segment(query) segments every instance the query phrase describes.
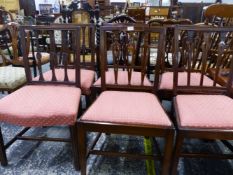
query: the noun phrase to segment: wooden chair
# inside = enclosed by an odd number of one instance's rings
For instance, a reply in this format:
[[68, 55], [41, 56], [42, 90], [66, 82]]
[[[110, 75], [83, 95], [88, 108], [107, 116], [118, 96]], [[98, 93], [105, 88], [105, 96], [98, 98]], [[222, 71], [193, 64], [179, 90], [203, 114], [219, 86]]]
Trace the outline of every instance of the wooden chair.
[[[161, 67], [161, 77], [159, 85], [159, 91], [158, 95], [161, 100], [171, 100], [173, 96], [172, 89], [173, 76], [172, 71], [173, 63], [174, 43], [174, 27], [177, 25], [191, 25], [192, 23], [190, 20], [186, 19], [180, 19], [176, 20], [172, 19], [159, 20], [159, 22], [156, 18], [154, 21], [153, 19], [148, 22], [150, 26], [163, 26], [166, 28], [166, 32], [165, 53], [165, 58], [166, 59], [162, 60]], [[151, 67], [153, 71], [154, 64], [152, 60], [150, 59], [148, 63], [150, 68], [149, 73], [151, 72]], [[180, 44], [181, 43], [185, 33], [181, 33], [179, 42], [180, 47], [182, 47]], [[150, 40], [156, 40], [156, 36], [151, 36]], [[180, 54], [179, 52], [179, 56], [181, 56]]]
[[[174, 175], [177, 173], [177, 167], [180, 157], [187, 158], [199, 158], [222, 159], [232, 159], [233, 157], [232, 150], [233, 152], [233, 147], [227, 140], [233, 140], [233, 121], [232, 119], [233, 99], [229, 97], [231, 94], [233, 75], [233, 61], [231, 60], [229, 76], [227, 85], [221, 87], [217, 82], [217, 78], [223, 59], [224, 48], [228, 45], [225, 41], [226, 37], [226, 33], [233, 31], [232, 27], [218, 27], [220, 28], [193, 26], [177, 26], [175, 29], [175, 41], [174, 66], [173, 92], [175, 96], [174, 103], [174, 108], [176, 119], [177, 131], [176, 144], [174, 154], [172, 173]], [[230, 150], [231, 154], [211, 153], [200, 153], [183, 151], [184, 139], [199, 139], [218, 140], [222, 140], [223, 144]], [[219, 33], [220, 37], [220, 41], [218, 44], [218, 58], [215, 70], [216, 76], [212, 79], [209, 78], [206, 71], [208, 62], [207, 56], [210, 48], [210, 42], [212, 33]], [[202, 44], [202, 62], [200, 70], [194, 72], [195, 62], [195, 44], [200, 32], [204, 35], [204, 41]], [[186, 47], [183, 47], [182, 51], [184, 55], [184, 59], [182, 61], [184, 66], [180, 67], [178, 63], [179, 59], [178, 54], [180, 50], [178, 43], [180, 35], [182, 31], [186, 31], [186, 36], [182, 41]]]
[[[79, 120], [78, 123], [78, 135], [79, 151], [81, 170], [82, 175], [86, 175], [86, 166], [87, 159], [90, 154], [100, 155], [117, 156], [142, 159], [155, 159], [154, 155], [145, 155], [131, 154], [123, 152], [110, 152], [94, 149], [96, 143], [101, 134], [99, 134], [91, 145], [90, 149], [87, 150], [87, 145], [86, 140], [87, 132], [113, 133], [118, 134], [155, 137], [163, 137], [165, 140], [165, 150], [162, 161], [162, 174], [167, 175], [169, 171], [169, 167], [173, 144], [172, 145], [174, 132], [172, 124], [160, 104], [157, 98], [153, 93], [156, 92], [156, 88], [158, 80], [158, 69], [154, 70], [156, 71], [154, 82], [153, 86], [146, 77], [147, 55], [152, 46], [148, 44], [148, 37], [149, 33], [154, 32], [160, 34], [158, 45], [160, 52], [157, 57], [159, 58], [163, 57], [164, 51], [163, 44], [165, 31], [164, 28], [150, 28], [147, 26], [134, 26], [134, 28], [130, 28], [118, 25], [119, 26], [101, 26], [101, 84], [102, 92], [96, 100]], [[133, 39], [125, 38], [125, 45], [122, 46], [120, 38], [121, 38], [123, 33], [126, 36], [138, 36], [138, 33], [142, 33], [143, 44], [141, 52], [143, 58], [141, 64], [136, 66], [135, 63], [135, 56], [136, 44]], [[115, 35], [112, 45], [112, 50], [114, 57], [114, 61], [113, 65], [107, 65], [107, 33], [111, 31]], [[120, 54], [125, 54], [125, 64], [120, 64]], [[120, 47], [125, 47], [124, 53], [121, 53]], [[160, 59], [157, 59], [159, 64]]]
[[[233, 5], [231, 4], [214, 4], [209, 6], [208, 7], [204, 12], [205, 20], [204, 25], [211, 25], [215, 27], [228, 26], [233, 26]], [[208, 54], [208, 59], [212, 60], [208, 63], [208, 67], [214, 67], [216, 63], [217, 57], [217, 49], [219, 41], [219, 35], [220, 34], [216, 33], [212, 35], [211, 40], [211, 46], [210, 44], [211, 49], [209, 53]], [[232, 51], [233, 43], [232, 34], [230, 31], [227, 35], [226, 41], [224, 42], [228, 43], [228, 48], [226, 48], [224, 54], [225, 60], [229, 60], [230, 59], [229, 56], [230, 56], [229, 51]], [[225, 67], [229, 67], [229, 64], [225, 64], [227, 65], [221, 65]]]
[[[23, 50], [23, 57], [25, 66], [25, 70], [28, 84], [11, 94], [5, 97], [0, 100], [0, 118], [1, 122], [6, 122], [11, 124], [26, 127], [11, 140], [5, 144], [2, 137], [2, 133], [0, 131], [0, 160], [2, 165], [6, 166], [8, 163], [6, 155], [6, 149], [17, 140], [51, 141], [72, 142], [75, 169], [79, 168], [77, 153], [77, 138], [76, 121], [78, 114], [81, 95], [80, 82], [80, 36], [80, 28], [75, 26], [56, 27], [46, 26], [20, 26], [21, 43], [23, 47], [26, 43], [24, 39], [26, 35], [25, 31], [32, 31], [36, 32], [41, 31], [48, 31], [51, 37], [50, 52], [50, 60], [52, 71], [52, 75], [51, 79], [47, 80], [42, 71], [41, 56], [40, 52], [37, 53], [36, 58], [38, 62], [39, 78], [33, 78], [30, 69], [30, 62], [25, 46]], [[72, 48], [76, 54], [74, 58], [75, 81], [71, 81], [68, 72], [68, 61], [67, 54], [65, 49], [59, 53], [56, 52], [55, 47], [54, 30], [62, 30], [62, 33], [68, 38], [67, 34], [72, 32]], [[54, 138], [27, 136], [23, 135], [32, 127], [57, 126], [61, 125], [69, 126], [71, 134], [70, 138]], [[55, 67], [61, 65], [64, 67], [63, 71], [56, 72]], [[66, 43], [62, 43], [64, 48], [68, 47]], [[60, 76], [63, 75], [64, 79], [59, 79]]]
[[233, 18], [233, 5], [231, 4], [215, 4], [208, 6], [204, 13], [205, 21], [204, 23], [206, 24], [210, 24], [220, 26], [232, 26], [233, 24], [232, 22]]
[[[13, 66], [18, 67], [24, 67], [23, 57], [19, 54], [20, 49], [24, 49], [19, 47], [19, 27], [17, 23], [10, 23], [7, 25], [11, 35], [12, 49], [12, 53], [10, 53], [11, 57], [11, 62]], [[26, 47], [27, 53], [30, 59], [30, 67], [32, 67], [34, 72], [34, 76], [38, 75], [37, 74], [37, 70], [36, 68], [38, 63], [35, 58], [36, 53], [37, 54], [36, 50], [33, 49], [35, 40], [36, 39], [29, 35], [29, 32], [25, 39], [27, 41], [25, 46], [22, 47]], [[43, 51], [42, 53], [41, 51], [42, 58], [41, 63], [44, 64], [48, 63], [49, 61], [49, 54]], [[31, 50], [30, 48], [31, 46]]]
[[[95, 79], [96, 56], [95, 55], [95, 28], [93, 24], [69, 24], [69, 26], [76, 27], [80, 28], [80, 48], [79, 52], [80, 56], [80, 60], [81, 76], [80, 74], [81, 80], [81, 87], [82, 95], [85, 95], [86, 99], [87, 107], [91, 102], [90, 96], [91, 94], [91, 87]], [[56, 49], [57, 52], [67, 52], [68, 54], [68, 65], [74, 65], [75, 58], [76, 52], [78, 50], [74, 50], [72, 46], [74, 43], [69, 39], [73, 37], [71, 32], [68, 36], [63, 34], [61, 30], [55, 30], [53, 38], [49, 37], [51, 41], [54, 37], [56, 41], [57, 38], [59, 38], [59, 42], [57, 39], [56, 44], [57, 48]], [[68, 76], [71, 78], [68, 80], [75, 82], [75, 69], [71, 67], [69, 67], [68, 72]], [[58, 72], [57, 78], [60, 80], [64, 79], [62, 71], [63, 73], [64, 69], [60, 66], [59, 66], [54, 69]], [[50, 80], [53, 74], [52, 69], [49, 70], [43, 73], [44, 77], [46, 80]], [[68, 24], [51, 24], [50, 27], [64, 27], [64, 29], [67, 25]], [[88, 31], [88, 35], [86, 37], [86, 31]], [[51, 47], [51, 43], [48, 45]], [[63, 46], [66, 45], [66, 47]], [[88, 37], [87, 39], [85, 38]]]
[[11, 61], [10, 59], [4, 52], [5, 49], [9, 49], [7, 41], [9, 41], [10, 40], [7, 29], [7, 25], [3, 25], [0, 30], [0, 54], [1, 58], [0, 69], [0, 91], [6, 91], [9, 93], [13, 92], [14, 91], [22, 86], [26, 83], [26, 77], [25, 73], [24, 68], [13, 67], [10, 65]]

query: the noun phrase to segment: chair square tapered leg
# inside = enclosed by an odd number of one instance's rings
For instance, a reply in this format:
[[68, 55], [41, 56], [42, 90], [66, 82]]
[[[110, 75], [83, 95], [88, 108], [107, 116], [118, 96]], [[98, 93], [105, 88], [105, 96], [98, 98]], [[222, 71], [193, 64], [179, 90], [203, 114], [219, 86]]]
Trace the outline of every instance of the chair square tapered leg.
[[3, 139], [1, 129], [0, 127], [0, 161], [2, 166], [7, 166], [8, 163], [6, 155], [6, 152]]
[[77, 127], [76, 122], [74, 126], [70, 126], [70, 132], [71, 138], [72, 148], [74, 160], [74, 166], [77, 171], [80, 170], [80, 164], [78, 154], [78, 138], [77, 131]]
[[172, 131], [170, 131], [165, 139], [165, 147], [163, 159], [162, 166], [162, 175], [168, 175], [170, 171], [171, 166], [171, 162], [173, 149], [173, 144], [174, 132]]
[[83, 124], [78, 123], [78, 143], [79, 147], [78, 151], [80, 164], [80, 170], [82, 175], [86, 175], [86, 169], [87, 159], [86, 150], [87, 152], [86, 147], [86, 132], [82, 125]]
[[182, 150], [182, 146], [184, 138], [181, 134], [178, 133], [176, 138], [175, 147], [173, 160], [171, 172], [172, 175], [176, 175], [177, 173], [177, 169], [179, 161], [179, 157]]

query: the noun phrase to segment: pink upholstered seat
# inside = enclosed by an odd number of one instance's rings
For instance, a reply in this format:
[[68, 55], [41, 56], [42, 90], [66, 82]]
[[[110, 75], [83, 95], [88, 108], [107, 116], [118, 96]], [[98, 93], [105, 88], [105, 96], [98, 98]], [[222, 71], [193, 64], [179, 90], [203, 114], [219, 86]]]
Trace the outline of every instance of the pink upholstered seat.
[[17, 125], [24, 126], [32, 127], [41, 126], [66, 125], [72, 125], [75, 123], [78, 111], [81, 93], [80, 89], [75, 87], [61, 86], [47, 86], [32, 85], [28, 86], [25, 86], [0, 100], [0, 121], [6, 122]]
[[[170, 90], [173, 89], [173, 72], [166, 72], [162, 74], [160, 83], [159, 88], [160, 89]], [[201, 73], [193, 73], [195, 72], [191, 73], [191, 83], [190, 81], [191, 86], [198, 86], [200, 85]], [[187, 72], [179, 72], [178, 75], [178, 85], [183, 86], [187, 86], [187, 76], [188, 76]], [[206, 76], [204, 76], [203, 85], [204, 86], [213, 86], [213, 80]]]
[[[91, 91], [90, 92], [90, 88], [94, 80], [95, 72], [91, 70], [89, 70], [81, 69], [81, 85], [82, 93], [86, 95], [89, 95]], [[64, 81], [64, 69], [55, 69], [55, 73], [58, 80], [59, 81]], [[68, 69], [68, 75], [69, 81], [74, 82], [75, 80], [75, 69]], [[52, 77], [52, 71], [50, 70], [43, 74], [45, 80], [47, 81], [51, 81]], [[38, 80], [39, 77], [36, 77], [35, 80]]]
[[[128, 85], [128, 72], [126, 71], [118, 71], [118, 85]], [[133, 85], [137, 86], [141, 85], [141, 72], [132, 72], [131, 85]], [[115, 80], [114, 71], [108, 71], [105, 73], [106, 79], [105, 77], [106, 81], [106, 84], [115, 84]], [[144, 81], [144, 85], [147, 86], [152, 86], [151, 82], [149, 81], [147, 77], [145, 77]], [[94, 86], [100, 86], [101, 84], [101, 78], [99, 78], [94, 84]]]
[[131, 124], [146, 125], [167, 126], [171, 126], [171, 122], [161, 106], [157, 98], [153, 94], [149, 93], [139, 92], [106, 91], [101, 94], [98, 98], [86, 112], [83, 116], [81, 120], [93, 121], [106, 122], [116, 123]]
[[208, 128], [216, 128], [233, 129], [233, 99], [223, 95], [178, 95], [176, 98], [179, 117], [180, 117], [180, 122], [182, 127]]

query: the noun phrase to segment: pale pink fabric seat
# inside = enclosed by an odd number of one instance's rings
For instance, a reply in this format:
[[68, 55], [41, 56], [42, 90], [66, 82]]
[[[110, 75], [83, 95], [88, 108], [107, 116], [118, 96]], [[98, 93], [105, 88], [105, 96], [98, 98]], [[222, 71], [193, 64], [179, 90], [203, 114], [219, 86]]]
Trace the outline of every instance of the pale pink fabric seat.
[[54, 86], [30, 85], [25, 86], [9, 95], [0, 100], [0, 121], [22, 126], [29, 127], [47, 126], [60, 125], [74, 125], [77, 117], [80, 99], [81, 94], [81, 90], [77, 87], [63, 86], [59, 85], [59, 86], [52, 85]]
[[[120, 85], [128, 85], [128, 72], [126, 71], [118, 71], [118, 80], [117, 84]], [[132, 72], [131, 83], [131, 85], [137, 86], [141, 85], [141, 72]], [[106, 71], [105, 75], [106, 83], [107, 84], [115, 84], [115, 78], [114, 71]], [[151, 82], [149, 81], [147, 77], [145, 77], [144, 80], [144, 86], [152, 86]], [[101, 86], [101, 78], [99, 78], [94, 84], [94, 86]]]
[[180, 123], [182, 127], [206, 128], [233, 129], [233, 100], [229, 97], [222, 95], [178, 95], [176, 98], [178, 112], [180, 120]]
[[[93, 83], [95, 75], [95, 72], [91, 70], [81, 69], [81, 77], [80, 75], [81, 81], [81, 86], [82, 94], [87, 95], [89, 95], [91, 92], [90, 88]], [[56, 77], [58, 81], [64, 81], [64, 69], [55, 69], [55, 71]], [[75, 69], [68, 69], [68, 77], [70, 82], [75, 82]], [[49, 70], [43, 74], [45, 80], [47, 81], [51, 81], [52, 77], [52, 70]], [[34, 80], [38, 80], [39, 78], [39, 76], [34, 79]]]
[[[166, 72], [162, 74], [161, 77], [159, 88], [161, 90], [172, 90], [173, 88], [173, 72]], [[194, 73], [191, 73], [190, 81], [190, 85], [193, 86], [200, 86], [201, 74], [202, 73], [195, 72], [197, 73], [192, 72]], [[178, 85], [181, 86], [187, 86], [187, 82], [188, 74], [187, 72], [179, 72], [178, 75]], [[206, 76], [204, 76], [203, 82], [203, 86], [213, 86], [213, 80]]]
[[134, 92], [112, 91], [106, 91], [101, 93], [97, 100], [93, 103], [91, 107], [86, 111], [81, 120], [91, 121], [104, 122], [116, 123], [123, 124], [130, 124], [143, 125], [143, 124], [155, 126], [171, 126], [171, 122], [161, 106], [156, 96], [150, 93], [138, 92]]

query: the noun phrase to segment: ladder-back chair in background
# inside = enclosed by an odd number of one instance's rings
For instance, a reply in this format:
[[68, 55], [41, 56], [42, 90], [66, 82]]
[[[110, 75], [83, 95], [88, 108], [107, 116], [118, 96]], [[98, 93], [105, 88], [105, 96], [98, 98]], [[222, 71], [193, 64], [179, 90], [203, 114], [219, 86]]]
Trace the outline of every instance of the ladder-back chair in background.
[[208, 25], [212, 25], [223, 26], [232, 26], [233, 24], [233, 5], [231, 4], [214, 4], [207, 7], [204, 13], [205, 21], [204, 23]]
[[[233, 146], [227, 140], [233, 140], [233, 120], [232, 116], [233, 112], [233, 100], [230, 96], [232, 95], [233, 65], [232, 59], [230, 60], [230, 68], [227, 75], [228, 81], [224, 86], [220, 86], [217, 81], [219, 76], [222, 76], [221, 67], [222, 61], [224, 60], [223, 53], [228, 44], [225, 41], [228, 32], [233, 32], [232, 27], [222, 27], [216, 28], [210, 27], [190, 26], [177, 26], [175, 29], [175, 40], [174, 67], [173, 92], [175, 97], [174, 102], [174, 108], [176, 119], [176, 123], [178, 130], [174, 155], [172, 175], [177, 174], [177, 167], [180, 157], [187, 158], [199, 158], [224, 159], [232, 159], [233, 157], [232, 150], [233, 152]], [[181, 148], [188, 142], [184, 142], [184, 140], [195, 139], [219, 140], [230, 150], [229, 155], [224, 151], [216, 153], [190, 152], [185, 151]], [[218, 33], [220, 41], [217, 48], [217, 63], [215, 67], [215, 75], [212, 80], [208, 77], [207, 68], [208, 60], [207, 56], [210, 48], [211, 35], [217, 33]], [[195, 43], [201, 32], [204, 37], [202, 46], [202, 62], [199, 71], [194, 72], [193, 69], [195, 66]], [[180, 48], [178, 42], [181, 32], [185, 32], [186, 36], [183, 40], [182, 54], [184, 55], [183, 63], [183, 67], [179, 67], [179, 60], [178, 53], [180, 52]], [[189, 143], [189, 147], [194, 146]]]
[[[133, 154], [122, 152], [103, 151], [94, 149], [98, 139], [101, 135], [101, 133], [113, 133], [123, 135], [129, 135], [155, 137], [161, 137], [165, 139], [164, 153], [162, 160], [162, 174], [165, 175], [169, 174], [170, 160], [172, 152], [174, 131], [173, 126], [154, 93], [156, 92], [158, 79], [158, 66], [155, 70], [154, 82], [153, 84], [147, 79], [146, 72], [148, 53], [151, 47], [154, 46], [148, 44], [148, 35], [151, 33], [157, 33], [160, 35], [157, 45], [159, 51], [158, 58], [162, 58], [164, 54], [163, 44], [165, 35], [165, 28], [150, 28], [147, 26], [130, 27], [118, 24], [118, 26], [101, 26], [101, 33], [101, 84], [102, 92], [95, 101], [78, 121], [78, 129], [79, 151], [81, 170], [82, 175], [86, 174], [87, 159], [90, 154], [114, 156], [143, 159], [153, 159], [157, 157], [156, 155], [142, 155], [135, 153]], [[111, 65], [107, 64], [107, 33], [110, 32], [114, 35], [112, 46], [111, 44], [113, 55], [113, 64]], [[140, 51], [142, 60], [140, 65], [136, 65], [135, 62], [136, 55], [135, 54], [138, 33], [141, 33], [143, 44]], [[88, 132], [100, 132], [91, 144], [90, 149], [87, 146], [87, 141], [86, 137]], [[122, 35], [126, 36], [125, 41], [124, 53], [120, 50]], [[125, 64], [120, 64], [120, 54], [124, 54], [125, 54]], [[160, 59], [157, 59], [159, 65]], [[132, 38], [135, 36], [135, 40]]]
[[[75, 168], [78, 169], [79, 167], [77, 152], [77, 138], [76, 121], [78, 114], [81, 94], [80, 83], [80, 27], [68, 26], [62, 27], [56, 26], [21, 26], [20, 29], [21, 41], [26, 75], [28, 84], [11, 94], [5, 97], [0, 100], [0, 121], [19, 126], [26, 127], [11, 140], [5, 144], [2, 137], [2, 133], [0, 133], [0, 160], [2, 165], [5, 166], [8, 164], [6, 153], [6, 149], [17, 140], [52, 141], [71, 142], [73, 150]], [[30, 62], [25, 45], [26, 44], [25, 39], [26, 35], [25, 31], [29, 31], [35, 33], [43, 31], [43, 32], [47, 31], [50, 36], [50, 61], [52, 72], [52, 79], [46, 80], [43, 74], [43, 70], [41, 62], [41, 53], [37, 52], [36, 58], [38, 63], [39, 77], [34, 79], [30, 70]], [[69, 138], [55, 138], [39, 137], [24, 135], [31, 127], [41, 127], [45, 129], [47, 128], [42, 126], [69, 126], [71, 134]], [[75, 70], [75, 81], [71, 81], [68, 72], [68, 67], [67, 48], [70, 46], [65, 42], [62, 43], [63, 50], [57, 54], [55, 47], [56, 45], [54, 37], [54, 30], [60, 30], [65, 38], [69, 38], [68, 34], [71, 33], [73, 37], [69, 39], [72, 41], [72, 48], [76, 54], [75, 54], [73, 67]], [[63, 67], [63, 71], [57, 72], [54, 68], [60, 65]], [[63, 79], [58, 78], [62, 73]]]
[[[205, 19], [204, 25], [211, 25], [216, 27], [227, 26], [233, 26], [233, 5], [231, 4], [214, 4], [207, 7], [204, 13]], [[218, 33], [216, 33], [212, 35], [211, 40], [211, 46], [210, 44], [211, 49], [209, 53], [208, 52], [208, 57], [211, 61], [210, 63], [209, 61], [208, 67], [213, 67], [215, 66], [218, 55], [216, 54], [217, 52], [218, 43], [220, 39]], [[230, 59], [229, 56], [232, 54], [228, 51], [231, 50], [232, 52], [233, 42], [232, 32], [229, 32], [226, 38], [226, 41], [224, 42], [228, 43], [228, 48], [226, 48], [224, 54], [225, 60]], [[226, 64], [221, 66], [228, 67], [229, 67], [229, 65]]]

